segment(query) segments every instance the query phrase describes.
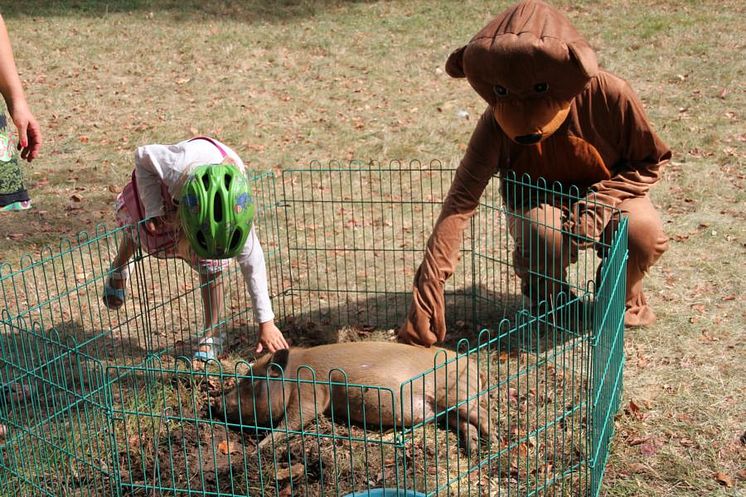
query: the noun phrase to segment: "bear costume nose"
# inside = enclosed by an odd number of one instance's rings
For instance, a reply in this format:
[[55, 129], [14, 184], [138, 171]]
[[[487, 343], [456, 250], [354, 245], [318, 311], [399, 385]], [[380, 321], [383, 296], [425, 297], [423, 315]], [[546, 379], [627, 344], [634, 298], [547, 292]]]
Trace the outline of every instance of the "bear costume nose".
[[541, 140], [543, 134], [539, 133], [533, 133], [533, 134], [518, 136], [515, 139], [516, 142], [523, 145], [529, 145], [537, 143]]

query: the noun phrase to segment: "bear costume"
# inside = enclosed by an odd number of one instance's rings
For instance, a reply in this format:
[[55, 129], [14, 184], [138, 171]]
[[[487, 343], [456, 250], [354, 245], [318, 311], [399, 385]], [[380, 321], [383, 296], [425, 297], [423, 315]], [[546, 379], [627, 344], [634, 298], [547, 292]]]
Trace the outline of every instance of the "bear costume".
[[[488, 105], [473, 132], [426, 247], [424, 258], [415, 275], [413, 295], [407, 318], [397, 335], [402, 342], [429, 346], [445, 339], [444, 284], [456, 268], [463, 233], [490, 179], [512, 170], [520, 177], [526, 172], [532, 178], [544, 177], [548, 186], [558, 181], [566, 192], [575, 187], [584, 198], [571, 204], [528, 202], [505, 206], [513, 213], [507, 227], [515, 243], [514, 265], [523, 293], [536, 304], [568, 289], [564, 282], [569, 264], [577, 260], [578, 251], [594, 244], [578, 240], [599, 240], [614, 230], [611, 206], [628, 217], [628, 253], [625, 327], [652, 325], [656, 317], [643, 295], [643, 276], [665, 251], [668, 243], [660, 217], [647, 194], [658, 180], [672, 153], [654, 132], [635, 93], [624, 80], [599, 68], [593, 49], [560, 12], [540, 0], [526, 0], [507, 9], [476, 34], [469, 43], [450, 54], [445, 67], [450, 77], [465, 78]], [[568, 237], [552, 226], [579, 236]], [[540, 282], [533, 274], [545, 275]]]

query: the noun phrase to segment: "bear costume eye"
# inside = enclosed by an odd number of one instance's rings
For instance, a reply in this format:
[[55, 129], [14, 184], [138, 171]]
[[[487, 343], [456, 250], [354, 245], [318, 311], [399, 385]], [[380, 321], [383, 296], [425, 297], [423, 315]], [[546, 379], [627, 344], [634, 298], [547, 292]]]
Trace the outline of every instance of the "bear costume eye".
[[508, 92], [506, 88], [500, 85], [494, 85], [493, 87], [493, 91], [498, 97], [502, 97], [507, 96]]
[[548, 90], [548, 84], [546, 83], [538, 83], [534, 85], [534, 89], [536, 93], [546, 93]]

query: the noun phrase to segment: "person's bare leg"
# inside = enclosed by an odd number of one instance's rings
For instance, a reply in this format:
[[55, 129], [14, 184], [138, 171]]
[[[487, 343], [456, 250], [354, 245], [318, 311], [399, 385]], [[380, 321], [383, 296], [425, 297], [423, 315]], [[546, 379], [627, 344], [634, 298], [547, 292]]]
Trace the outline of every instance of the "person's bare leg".
[[[136, 249], [136, 245], [129, 234], [125, 234], [122, 238], [117, 253], [111, 263], [112, 274], [108, 278], [107, 284], [112, 288], [116, 290], [120, 290], [125, 288], [127, 281], [127, 266]], [[119, 308], [124, 302], [115, 295], [109, 294], [104, 297], [107, 303], [107, 306], [113, 309]]]
[[[205, 333], [204, 337], [207, 338], [215, 337], [217, 328], [221, 318], [221, 312], [223, 307], [224, 289], [222, 279], [222, 271], [211, 274], [200, 274], [200, 289], [203, 306], [204, 323]], [[209, 352], [211, 347], [208, 343], [198, 347], [198, 351], [203, 352]]]

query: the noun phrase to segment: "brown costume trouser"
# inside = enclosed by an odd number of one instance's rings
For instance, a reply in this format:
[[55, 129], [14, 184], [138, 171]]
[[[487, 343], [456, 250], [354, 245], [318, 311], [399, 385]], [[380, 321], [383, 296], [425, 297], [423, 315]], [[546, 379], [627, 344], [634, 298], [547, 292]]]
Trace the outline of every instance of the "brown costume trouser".
[[[516, 246], [513, 256], [515, 271], [521, 280], [523, 293], [536, 301], [550, 298], [562, 291], [567, 292], [566, 278], [568, 266], [578, 259], [578, 246], [562, 236], [560, 229], [568, 219], [569, 210], [547, 204], [514, 211], [509, 218], [509, 230]], [[629, 254], [627, 272], [625, 326], [632, 327], [649, 325], [655, 321], [655, 314], [647, 304], [643, 291], [643, 279], [646, 272], [668, 248], [668, 239], [664, 232], [660, 217], [649, 198], [645, 196], [622, 201], [618, 207], [628, 218], [628, 248]], [[609, 223], [601, 236], [607, 240], [611, 239], [614, 223]]]

